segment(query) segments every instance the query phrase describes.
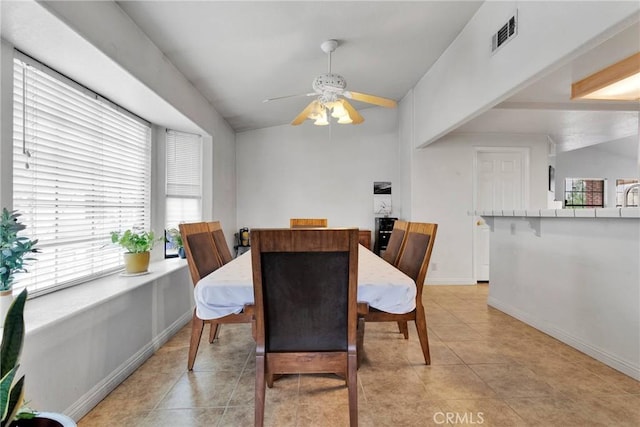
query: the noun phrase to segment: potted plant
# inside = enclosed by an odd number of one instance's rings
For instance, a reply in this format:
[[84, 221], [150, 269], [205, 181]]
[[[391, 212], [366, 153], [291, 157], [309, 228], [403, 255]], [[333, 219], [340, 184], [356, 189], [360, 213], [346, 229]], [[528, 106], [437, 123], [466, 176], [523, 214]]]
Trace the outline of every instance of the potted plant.
[[2, 340], [0, 346], [0, 427], [73, 427], [77, 424], [70, 418], [62, 414], [34, 411], [24, 406], [24, 386], [25, 376], [23, 375], [16, 381], [14, 381], [19, 367], [19, 359], [23, 344], [25, 332], [23, 312], [27, 297], [27, 292], [25, 288], [11, 304], [4, 320], [4, 327], [2, 331]]
[[125, 272], [128, 274], [142, 274], [147, 272], [150, 258], [150, 251], [153, 247], [156, 241], [155, 236], [153, 231], [148, 231], [136, 232], [129, 229], [121, 233], [115, 231], [111, 233], [111, 237], [112, 243], [116, 243], [123, 247], [127, 251], [124, 255]]
[[175, 228], [172, 228], [167, 230], [168, 241], [177, 249], [179, 257], [185, 259], [186, 255], [182, 238], [181, 234], [179, 230]]
[[38, 252], [38, 250], [35, 246], [38, 240], [30, 240], [28, 237], [18, 236], [18, 233], [27, 227], [18, 221], [20, 214], [15, 211], [9, 211], [4, 207], [0, 219], [0, 320], [4, 319], [8, 309], [13, 299], [12, 292], [12, 286], [15, 272], [25, 272], [25, 262], [34, 259], [26, 255]]

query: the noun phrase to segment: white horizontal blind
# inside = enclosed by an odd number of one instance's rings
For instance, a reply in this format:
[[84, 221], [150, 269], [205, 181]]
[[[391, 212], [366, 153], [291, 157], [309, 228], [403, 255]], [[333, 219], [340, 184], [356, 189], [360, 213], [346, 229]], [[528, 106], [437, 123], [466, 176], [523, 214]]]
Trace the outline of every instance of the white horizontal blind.
[[166, 137], [166, 228], [178, 228], [178, 223], [200, 221], [202, 217], [201, 201], [202, 195], [202, 141], [199, 135], [172, 130], [168, 130]]
[[22, 214], [21, 220], [27, 227], [24, 234], [39, 240], [38, 246], [41, 251], [29, 265], [27, 274], [18, 274], [14, 287], [27, 287], [32, 295], [81, 282], [112, 272], [121, 267], [122, 249], [110, 243], [110, 232], [136, 227], [150, 229], [150, 171], [151, 133], [149, 125], [120, 110], [86, 89], [82, 90], [62, 76], [38, 63], [16, 57], [14, 61], [14, 155], [13, 188], [14, 208]]

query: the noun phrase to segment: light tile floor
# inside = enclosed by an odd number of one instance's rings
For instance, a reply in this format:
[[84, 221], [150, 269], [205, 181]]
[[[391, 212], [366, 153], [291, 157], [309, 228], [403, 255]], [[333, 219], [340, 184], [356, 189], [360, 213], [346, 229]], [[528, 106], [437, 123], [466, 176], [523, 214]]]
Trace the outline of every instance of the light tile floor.
[[[487, 305], [488, 285], [473, 286], [426, 286], [424, 295], [432, 360], [431, 366], [424, 365], [415, 328], [410, 324], [410, 340], [404, 340], [393, 323], [366, 324], [365, 359], [358, 372], [359, 390], [359, 426], [415, 426], [450, 425], [515, 426], [640, 426], [640, 382], [627, 376]], [[78, 423], [79, 427], [122, 426], [162, 427], [223, 426], [253, 426], [254, 348], [249, 325], [223, 325], [217, 342], [209, 345], [204, 334], [193, 372], [186, 371], [190, 326], [185, 327]], [[278, 380], [266, 396], [266, 424], [273, 426], [348, 426], [347, 392], [343, 381], [330, 375], [291, 375]]]

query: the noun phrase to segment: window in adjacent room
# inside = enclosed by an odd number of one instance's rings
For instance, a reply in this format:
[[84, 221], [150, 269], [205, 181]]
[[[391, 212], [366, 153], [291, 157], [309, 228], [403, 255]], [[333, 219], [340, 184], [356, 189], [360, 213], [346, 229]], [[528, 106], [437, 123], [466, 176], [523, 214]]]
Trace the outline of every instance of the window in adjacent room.
[[604, 195], [605, 181], [606, 180], [600, 179], [565, 178], [565, 207], [570, 208], [587, 208], [604, 207], [605, 193]]
[[[178, 229], [179, 223], [196, 222], [202, 220], [202, 139], [199, 135], [167, 129], [166, 143], [166, 230]], [[177, 250], [170, 237], [165, 245], [165, 257], [177, 256]], [[166, 234], [170, 236], [171, 232]]]
[[14, 59], [13, 98], [13, 208], [21, 214], [21, 220], [26, 226], [25, 235], [37, 239], [40, 252], [27, 268], [29, 272], [16, 277], [15, 288], [27, 287], [32, 295], [83, 282], [118, 270], [122, 264], [122, 250], [110, 242], [110, 232], [135, 227], [150, 229], [151, 127], [147, 122], [42, 64], [16, 51]]
[[[624, 197], [625, 193], [630, 186], [639, 182], [638, 179], [616, 179], [616, 206], [619, 207], [623, 206]], [[632, 189], [628, 194], [626, 206], [629, 207], [639, 207], [639, 198], [640, 188], [635, 187], [637, 189]]]

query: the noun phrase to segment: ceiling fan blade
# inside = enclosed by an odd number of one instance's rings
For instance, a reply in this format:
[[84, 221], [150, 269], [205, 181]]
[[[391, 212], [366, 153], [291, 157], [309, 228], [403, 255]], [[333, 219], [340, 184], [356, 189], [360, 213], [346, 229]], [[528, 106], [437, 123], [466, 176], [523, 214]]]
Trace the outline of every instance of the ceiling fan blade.
[[341, 99], [342, 103], [344, 107], [347, 111], [352, 120], [352, 124], [358, 124], [363, 123], [364, 119], [359, 113], [346, 99]]
[[389, 108], [394, 108], [397, 106], [397, 102], [393, 100], [372, 95], [350, 91], [345, 91], [343, 94], [345, 97], [359, 101], [376, 105]]
[[263, 100], [263, 103], [278, 100], [290, 98], [301, 97], [305, 97], [317, 95], [317, 93], [313, 93], [297, 94], [271, 98]]
[[305, 108], [291, 123], [291, 125], [299, 125], [305, 121], [308, 117], [315, 105], [318, 101], [317, 100], [313, 100], [312, 102], [308, 104]]

